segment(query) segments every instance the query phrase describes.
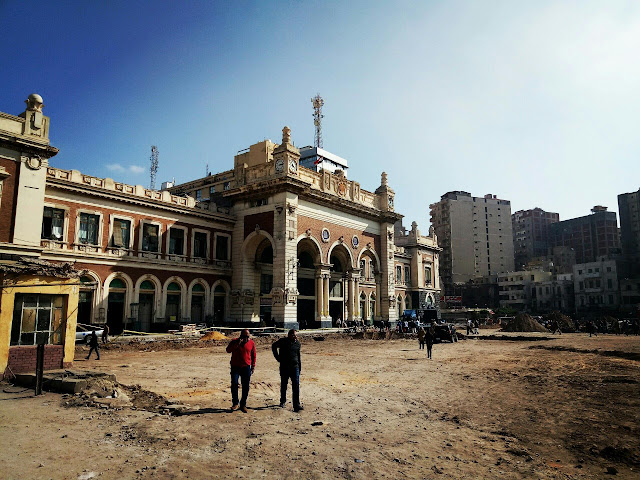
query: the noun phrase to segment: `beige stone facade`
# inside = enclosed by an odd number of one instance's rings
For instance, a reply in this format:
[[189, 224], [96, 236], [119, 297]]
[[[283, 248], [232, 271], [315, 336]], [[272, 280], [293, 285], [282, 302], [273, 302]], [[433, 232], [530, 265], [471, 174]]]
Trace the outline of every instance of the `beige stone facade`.
[[[435, 235], [421, 236], [415, 224], [409, 233], [398, 227], [403, 217], [393, 209], [395, 194], [383, 172], [380, 185], [373, 191], [363, 190], [358, 182], [346, 178], [342, 172], [316, 171], [299, 166], [300, 153], [291, 140], [291, 131], [284, 127], [280, 144], [265, 140], [239, 153], [234, 159], [233, 168], [160, 191], [50, 166], [42, 154], [36, 169], [31, 158], [13, 147], [0, 156], [2, 190], [0, 224], [0, 247], [7, 256], [29, 254], [53, 262], [72, 262], [85, 272], [80, 281], [77, 318], [79, 323], [110, 325], [111, 330], [164, 331], [188, 322], [215, 324], [261, 322], [280, 326], [327, 327], [342, 321], [395, 321], [403, 309], [437, 306], [439, 295], [439, 249]], [[0, 133], [8, 137], [34, 123], [28, 110], [21, 118], [3, 114], [10, 121]], [[36, 135], [27, 138], [51, 154], [58, 152]], [[42, 133], [48, 132], [49, 118], [41, 117]], [[19, 219], [17, 213], [26, 208], [28, 213]]]

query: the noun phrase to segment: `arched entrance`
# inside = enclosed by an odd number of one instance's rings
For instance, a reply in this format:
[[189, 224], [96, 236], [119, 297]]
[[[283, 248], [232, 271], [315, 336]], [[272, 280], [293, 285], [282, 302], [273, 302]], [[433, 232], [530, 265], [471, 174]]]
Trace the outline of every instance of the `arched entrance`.
[[109, 291], [108, 295], [107, 312], [107, 323], [112, 334], [120, 334], [124, 328], [126, 290], [126, 283], [120, 278], [116, 277], [111, 280], [108, 286]]
[[342, 245], [338, 245], [331, 251], [330, 258], [330, 262], [331, 266], [330, 270], [329, 289], [329, 314], [334, 326], [338, 320], [342, 321], [347, 319], [346, 299], [346, 280], [348, 271], [350, 273], [352, 269], [351, 258], [346, 248]]
[[224, 286], [219, 284], [214, 288], [213, 301], [213, 321], [214, 325], [221, 325], [225, 321], [226, 307], [226, 302], [227, 292]]
[[271, 291], [273, 287], [273, 248], [271, 242], [265, 237], [257, 247], [255, 259], [256, 273], [259, 280], [259, 297], [260, 301], [259, 314], [260, 321], [269, 326], [272, 326], [272, 300]]
[[205, 288], [201, 283], [197, 283], [192, 286], [191, 305], [191, 323], [204, 323], [205, 292]]
[[317, 294], [317, 282], [320, 281], [317, 277], [317, 267], [320, 263], [320, 253], [316, 244], [311, 239], [307, 238], [301, 240], [297, 246], [297, 287], [298, 291], [297, 312], [297, 318], [300, 329], [319, 327], [320, 320], [317, 316], [318, 308], [318, 302], [322, 303], [322, 298], [316, 298]]
[[151, 332], [153, 320], [155, 316], [155, 299], [156, 285], [150, 280], [144, 280], [139, 287], [138, 327], [137, 328], [143, 332]]
[[169, 326], [169, 328], [176, 328], [181, 319], [182, 288], [178, 282], [173, 281], [166, 286], [166, 298], [165, 319]]

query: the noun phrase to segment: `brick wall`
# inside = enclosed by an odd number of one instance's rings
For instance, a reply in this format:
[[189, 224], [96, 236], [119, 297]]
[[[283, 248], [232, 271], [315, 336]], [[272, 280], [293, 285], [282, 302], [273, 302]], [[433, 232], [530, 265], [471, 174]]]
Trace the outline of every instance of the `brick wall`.
[[15, 215], [16, 198], [17, 190], [15, 187], [18, 181], [18, 174], [17, 163], [8, 159], [0, 158], [0, 166], [4, 167], [9, 175], [3, 182], [1, 203], [0, 204], [0, 242], [12, 242], [13, 226]]
[[246, 238], [251, 232], [255, 231], [256, 225], [259, 225], [260, 229], [269, 233], [272, 237], [274, 233], [274, 215], [273, 210], [269, 212], [265, 212], [247, 215], [244, 218], [244, 238]]
[[[9, 355], [8, 366], [13, 373], [20, 373], [35, 372], [36, 368], [36, 362], [37, 346], [12, 346], [9, 350]], [[63, 352], [63, 345], [45, 345], [44, 364], [44, 369], [49, 370], [62, 368]]]
[[[320, 243], [322, 248], [322, 258], [323, 262], [328, 261], [327, 257], [329, 249], [333, 243], [342, 236], [344, 241], [344, 245], [350, 250], [355, 260], [363, 249], [366, 248], [367, 243], [371, 243], [371, 246], [381, 259], [380, 244], [380, 235], [376, 235], [366, 232], [333, 224], [323, 221], [306, 217], [302, 215], [298, 217], [298, 235], [305, 233], [308, 229], [311, 230], [311, 235], [317, 239]], [[325, 243], [321, 242], [321, 233], [323, 228], [329, 229], [331, 236], [329, 242]], [[359, 243], [358, 249], [354, 249], [352, 245], [352, 239], [354, 235], [358, 235]]]
[[141, 219], [159, 223], [161, 227], [162, 242], [160, 248], [162, 253], [168, 254], [168, 228], [173, 225], [187, 228], [185, 240], [185, 255], [191, 255], [191, 240], [193, 233], [193, 228], [209, 232], [209, 251], [213, 253], [214, 243], [214, 234], [217, 232], [230, 234], [232, 230], [209, 228], [199, 225], [194, 225], [178, 221], [170, 221], [163, 217], [155, 217], [146, 213], [124, 212], [114, 212], [112, 209], [65, 200], [55, 199], [45, 196], [45, 203], [68, 207], [69, 215], [65, 220], [68, 224], [68, 230], [66, 240], [70, 245], [74, 243], [76, 232], [76, 221], [78, 209], [102, 213], [102, 235], [99, 241], [101, 247], [108, 247], [110, 242], [109, 233], [111, 215], [120, 216], [133, 219], [131, 242], [131, 249], [137, 251], [141, 235], [140, 224]]

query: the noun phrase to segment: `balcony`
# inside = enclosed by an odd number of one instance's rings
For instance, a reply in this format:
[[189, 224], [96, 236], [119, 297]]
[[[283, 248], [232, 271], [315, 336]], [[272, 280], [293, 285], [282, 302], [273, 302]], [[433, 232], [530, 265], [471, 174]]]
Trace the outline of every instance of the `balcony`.
[[177, 262], [186, 262], [187, 260], [187, 256], [185, 255], [171, 254], [167, 254], [166, 257], [167, 260]]
[[88, 254], [99, 254], [101, 253], [101, 249], [100, 245], [97, 245], [81, 243], [79, 244], [73, 244], [73, 249], [77, 252]]
[[41, 247], [45, 249], [52, 250], [66, 250], [67, 248], [67, 242], [59, 241], [55, 240], [41, 239]]
[[133, 251], [129, 249], [118, 247], [111, 246], [106, 248], [106, 253], [110, 256], [117, 257], [119, 258], [124, 257], [133, 256]]

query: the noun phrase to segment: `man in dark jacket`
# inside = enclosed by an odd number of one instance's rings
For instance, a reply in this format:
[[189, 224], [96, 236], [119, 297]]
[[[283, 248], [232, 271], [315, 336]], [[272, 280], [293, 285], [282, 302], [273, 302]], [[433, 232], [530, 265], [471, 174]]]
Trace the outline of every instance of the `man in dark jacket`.
[[280, 364], [281, 388], [280, 407], [284, 407], [286, 403], [286, 395], [289, 378], [291, 379], [292, 387], [292, 398], [294, 409], [297, 412], [304, 409], [299, 398], [299, 379], [301, 368], [300, 350], [301, 346], [295, 329], [290, 329], [286, 338], [282, 338], [272, 344], [272, 349], [274, 357]]
[[[243, 329], [239, 338], [232, 340], [226, 348], [227, 353], [231, 353], [231, 375], [232, 411], [238, 409], [247, 414], [246, 403], [248, 395], [251, 376], [255, 370], [256, 358], [256, 350], [255, 343], [250, 338], [250, 334], [248, 329]], [[242, 387], [242, 397], [238, 402], [238, 390], [239, 378], [241, 379]]]
[[89, 359], [92, 352], [93, 351], [95, 350], [97, 357], [98, 361], [100, 359], [100, 355], [98, 345], [98, 338], [95, 329], [91, 333], [89, 341], [90, 349], [89, 353], [85, 359]]

